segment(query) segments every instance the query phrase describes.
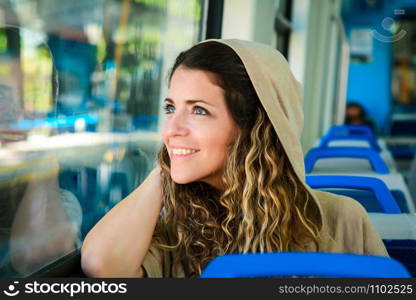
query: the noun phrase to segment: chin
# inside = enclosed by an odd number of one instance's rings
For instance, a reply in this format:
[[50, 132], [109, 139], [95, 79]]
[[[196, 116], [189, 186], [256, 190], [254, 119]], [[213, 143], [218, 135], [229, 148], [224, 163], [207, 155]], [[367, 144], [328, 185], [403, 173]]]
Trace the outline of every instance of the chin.
[[177, 184], [187, 184], [191, 182], [192, 181], [184, 180], [179, 179], [179, 180], [172, 178], [173, 182], [175, 182]]
[[192, 182], [197, 181], [197, 180], [188, 174], [176, 174], [171, 172], [171, 177], [174, 182], [178, 184], [187, 184]]

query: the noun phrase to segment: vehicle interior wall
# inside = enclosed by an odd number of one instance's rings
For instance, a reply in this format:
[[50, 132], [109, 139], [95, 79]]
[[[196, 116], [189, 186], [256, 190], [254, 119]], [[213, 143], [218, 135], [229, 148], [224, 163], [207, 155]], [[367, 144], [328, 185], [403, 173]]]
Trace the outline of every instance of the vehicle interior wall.
[[304, 129], [302, 139], [302, 144], [305, 151], [311, 148], [314, 143], [323, 133], [327, 129], [329, 125], [335, 123], [336, 117], [333, 111], [336, 100], [335, 89], [337, 78], [335, 75], [339, 70], [340, 63], [339, 58], [336, 54], [339, 50], [339, 39], [341, 39], [338, 28], [339, 24], [335, 19], [339, 17], [340, 11], [340, 1], [318, 1], [310, 2], [299, 0], [293, 1], [293, 14], [292, 18], [294, 25], [293, 32], [291, 38], [289, 54], [289, 62], [294, 71], [295, 76], [303, 84], [304, 98], [304, 120], [307, 125]]
[[222, 38], [236, 38], [260, 42], [268, 45], [272, 45], [275, 37], [274, 30], [274, 20], [275, 14], [279, 1], [275, 0], [265, 0], [261, 1], [251, 0], [225, 0], [224, 7], [222, 33]]
[[[352, 0], [350, 1], [343, 1], [342, 16], [349, 39], [352, 44], [351, 53], [352, 58], [349, 69], [347, 101], [353, 101], [362, 104], [375, 123], [378, 133], [382, 135], [388, 135], [389, 133], [392, 110], [392, 93], [391, 89], [393, 68], [393, 44], [397, 42], [396, 37], [400, 38], [400, 23], [392, 24], [386, 23], [393, 20], [399, 21], [402, 16], [413, 14], [416, 7], [416, 3], [411, 0], [384, 0], [374, 1]], [[410, 38], [408, 34], [406, 39]]]

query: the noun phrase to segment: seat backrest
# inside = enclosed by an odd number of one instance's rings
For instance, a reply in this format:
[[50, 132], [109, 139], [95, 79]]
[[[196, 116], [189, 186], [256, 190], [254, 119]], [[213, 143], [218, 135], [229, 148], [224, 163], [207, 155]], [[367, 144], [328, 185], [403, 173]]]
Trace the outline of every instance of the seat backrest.
[[393, 258], [403, 264], [408, 270], [412, 277], [416, 277], [416, 239], [411, 240], [407, 239], [398, 239], [400, 240], [392, 239], [385, 239], [383, 241], [389, 254], [391, 258]]
[[394, 120], [391, 126], [391, 130], [390, 135], [393, 136], [416, 136], [416, 118], [412, 119], [406, 120]]
[[[376, 197], [373, 192], [364, 190], [340, 189], [323, 189], [324, 191], [333, 193], [349, 197], [357, 201], [364, 207], [367, 212], [376, 213], [382, 212], [382, 209]], [[409, 208], [405, 197], [402, 191], [396, 190], [390, 190], [391, 193], [402, 213], [409, 213]]]
[[328, 132], [321, 140], [319, 147], [324, 148], [328, 147], [330, 142], [336, 140], [353, 140], [366, 141], [370, 146], [374, 150], [380, 152], [381, 148], [379, 145], [370, 128], [366, 126], [346, 125], [335, 125], [330, 128]]
[[[370, 177], [377, 178], [383, 181], [391, 192], [396, 201], [400, 208], [403, 208], [398, 201], [403, 201], [403, 196], [406, 203], [407, 208], [409, 213], [416, 213], [415, 204], [416, 206], [416, 199], [412, 199], [407, 185], [402, 174], [398, 173], [381, 174], [373, 173], [359, 173], [359, 176]], [[358, 175], [350, 172], [326, 172], [324, 173], [313, 173], [313, 175], [317, 175], [321, 176], [325, 175], [332, 176], [345, 176]], [[406, 212], [406, 210], [401, 210], [402, 212]]]
[[387, 257], [351, 254], [329, 253], [303, 252], [282, 252], [280, 253], [246, 254], [234, 254], [219, 256], [210, 262], [201, 275], [202, 278], [228, 278], [251, 277], [275, 277], [298, 276], [335, 277], [410, 277], [409, 273], [399, 262]]
[[[374, 172], [381, 174], [388, 174], [389, 170], [386, 164], [381, 157], [379, 153], [371, 149], [363, 147], [334, 147], [332, 148], [314, 148], [309, 150], [305, 158], [305, 169], [306, 173], [311, 173], [317, 161], [321, 159], [328, 158], [359, 158], [368, 160]], [[343, 166], [332, 165], [334, 171], [340, 170]]]
[[382, 239], [407, 239], [416, 240], [416, 214], [396, 214], [374, 213], [369, 213], [369, 216], [374, 226], [377, 230], [379, 234]]
[[390, 191], [392, 194], [402, 213], [408, 213], [410, 212], [409, 209], [407, 202], [407, 201], [403, 192], [404, 191], [396, 190], [390, 190]]
[[411, 196], [412, 196], [414, 202], [415, 201], [416, 203], [416, 155], [415, 155], [412, 162], [409, 173], [408, 182], [408, 184]]
[[385, 183], [381, 180], [377, 178], [360, 176], [343, 176], [337, 175], [333, 176], [323, 175], [316, 175], [314, 176], [306, 176], [306, 182], [310, 187], [315, 189], [324, 188], [346, 188], [353, 189], [368, 190], [373, 192], [383, 212], [388, 213], [401, 213], [400, 209], [388, 188]]

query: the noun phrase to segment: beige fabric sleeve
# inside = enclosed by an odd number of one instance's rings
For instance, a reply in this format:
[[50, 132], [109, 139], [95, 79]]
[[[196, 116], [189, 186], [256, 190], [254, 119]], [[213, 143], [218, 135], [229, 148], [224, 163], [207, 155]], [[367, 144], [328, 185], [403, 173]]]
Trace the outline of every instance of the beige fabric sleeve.
[[164, 252], [152, 246], [149, 250], [144, 259], [142, 266], [146, 272], [146, 276], [150, 278], [158, 278], [169, 277], [165, 270], [170, 270], [170, 263], [168, 257], [165, 256], [167, 255], [161, 252]]
[[356, 201], [348, 197], [341, 196], [326, 192], [314, 191], [317, 197], [320, 201], [324, 214], [324, 223], [325, 229], [323, 233], [323, 238], [321, 246], [323, 251], [345, 253], [366, 254], [370, 255], [389, 256], [382, 241], [374, 227], [365, 209]]
[[175, 252], [165, 251], [156, 248], [152, 246], [149, 250], [144, 259], [142, 266], [146, 273], [146, 277], [151, 278], [170, 278], [168, 277], [182, 278], [190, 276], [185, 274], [184, 268], [182, 264], [177, 265], [174, 269], [173, 262], [176, 256]]

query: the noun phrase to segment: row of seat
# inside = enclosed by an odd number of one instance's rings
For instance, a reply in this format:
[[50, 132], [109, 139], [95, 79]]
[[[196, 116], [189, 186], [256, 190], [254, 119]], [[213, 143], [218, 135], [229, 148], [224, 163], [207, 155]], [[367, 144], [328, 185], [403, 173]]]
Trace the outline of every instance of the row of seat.
[[[305, 168], [308, 174], [307, 181], [313, 188], [333, 188], [329, 191], [353, 198], [362, 204], [368, 213], [385, 244], [390, 256], [403, 263], [412, 275], [416, 276], [416, 220], [416, 199], [413, 199], [403, 176], [398, 171], [394, 160], [384, 141], [373, 136], [370, 129], [364, 126], [333, 126], [328, 132], [305, 157]], [[321, 181], [326, 182], [325, 186]]]
[[[317, 146], [308, 152], [305, 158], [305, 169], [308, 174], [319, 175], [343, 175], [345, 176], [358, 175], [362, 177], [375, 178], [372, 182], [379, 178], [380, 182], [379, 185], [386, 185], [391, 192], [383, 192], [384, 196], [379, 199], [389, 198], [391, 193], [400, 208], [400, 211], [395, 210], [395, 213], [415, 213], [415, 203], [405, 182], [403, 175], [397, 172], [397, 168], [391, 154], [382, 141], [378, 141], [373, 137], [369, 128], [364, 126], [333, 126], [317, 145]], [[353, 198], [360, 202], [371, 213], [384, 211], [380, 208], [384, 205], [378, 205], [375, 196], [372, 200], [363, 192], [361, 196], [355, 192], [347, 192], [347, 195], [354, 195]], [[359, 190], [369, 190], [369, 187], [362, 186]], [[362, 141], [367, 143], [368, 147], [363, 147]], [[345, 143], [336, 143], [341, 140]], [[352, 186], [351, 188], [357, 189], [357, 187]], [[343, 186], [345, 189], [349, 186]]]
[[362, 204], [369, 214], [385, 245], [391, 258], [347, 254], [313, 253], [282, 253], [239, 255], [226, 255], [213, 260], [204, 271], [201, 277], [245, 277], [298, 276], [351, 277], [405, 277], [416, 276], [416, 224], [415, 203], [410, 194], [403, 177], [397, 170], [395, 162], [384, 141], [376, 139], [369, 128], [364, 126], [333, 126], [323, 138], [318, 141], [305, 157], [306, 183], [315, 189], [322, 189], [353, 198]]

